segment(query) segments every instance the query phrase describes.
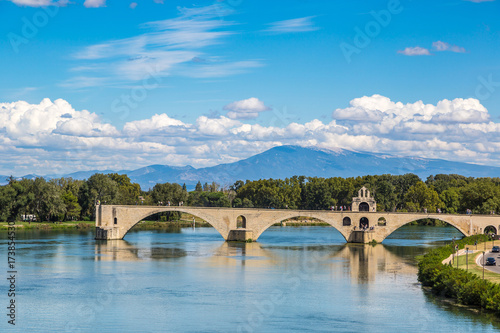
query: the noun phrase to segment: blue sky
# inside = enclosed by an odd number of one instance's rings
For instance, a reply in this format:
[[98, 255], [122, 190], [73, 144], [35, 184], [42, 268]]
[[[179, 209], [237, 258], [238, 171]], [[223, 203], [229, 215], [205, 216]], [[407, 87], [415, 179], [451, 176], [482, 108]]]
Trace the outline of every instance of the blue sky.
[[500, 20], [500, 1], [298, 1], [218, 0], [193, 2], [148, 0], [138, 1], [88, 0], [84, 1], [22, 0], [0, 1], [1, 23], [0, 139], [3, 158], [0, 162], [0, 174], [57, 173], [93, 169], [131, 169], [152, 164], [207, 166], [241, 159], [281, 144], [293, 144], [448, 159], [500, 166]]

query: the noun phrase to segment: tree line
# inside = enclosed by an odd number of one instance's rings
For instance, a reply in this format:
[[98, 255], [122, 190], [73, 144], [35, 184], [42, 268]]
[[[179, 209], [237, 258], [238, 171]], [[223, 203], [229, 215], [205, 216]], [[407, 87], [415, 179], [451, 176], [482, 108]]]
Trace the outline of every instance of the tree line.
[[193, 191], [188, 191], [185, 184], [167, 183], [156, 184], [151, 190], [143, 191], [137, 183], [132, 183], [128, 176], [115, 173], [105, 174], [96, 173], [86, 180], [77, 180], [70, 178], [63, 178], [47, 180], [41, 177], [33, 179], [17, 179], [10, 177], [7, 185], [0, 186], [0, 221], [20, 220], [23, 216], [32, 215], [39, 221], [91, 220], [95, 218], [95, 206], [97, 202], [105, 204], [144, 205], [182, 205], [205, 207], [265, 208], [322, 210], [340, 206], [350, 207], [360, 188], [364, 186], [369, 189], [376, 201], [378, 211], [420, 212], [425, 210], [429, 212], [490, 214], [500, 212], [500, 178], [475, 178], [452, 174], [441, 174], [429, 176], [424, 182], [415, 174], [395, 175], [381, 175], [344, 178], [338, 177], [327, 178], [298, 176], [284, 179], [264, 179], [253, 181], [236, 181], [233, 185], [222, 187], [215, 182], [202, 184], [199, 181]]

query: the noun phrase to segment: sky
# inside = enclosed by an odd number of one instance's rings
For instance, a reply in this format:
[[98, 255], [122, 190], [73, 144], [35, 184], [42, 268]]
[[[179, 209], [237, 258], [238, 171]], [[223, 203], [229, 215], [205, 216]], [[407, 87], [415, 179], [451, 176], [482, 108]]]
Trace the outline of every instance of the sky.
[[131, 170], [153, 164], [202, 167], [237, 161], [274, 147], [287, 144], [442, 159], [496, 166], [500, 163], [500, 0], [384, 1], [341, 1], [295, 0], [282, 1], [240, 0], [184, 1], [160, 0], [0, 0], [0, 174], [21, 176], [26, 174], [51, 175], [86, 170]]

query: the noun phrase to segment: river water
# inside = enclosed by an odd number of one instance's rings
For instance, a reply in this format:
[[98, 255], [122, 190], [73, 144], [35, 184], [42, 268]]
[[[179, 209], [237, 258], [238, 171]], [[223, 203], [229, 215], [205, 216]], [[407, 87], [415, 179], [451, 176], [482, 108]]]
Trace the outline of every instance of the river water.
[[[345, 244], [341, 234], [331, 227], [271, 227], [254, 243], [225, 243], [214, 228], [181, 229], [168, 232], [132, 230], [122, 241], [94, 241], [92, 232], [44, 231], [17, 231], [16, 327], [7, 324], [8, 286], [5, 277], [1, 281], [2, 293], [0, 304], [3, 311], [0, 331], [37, 332], [276, 332], [499, 332], [500, 325], [493, 316], [453, 306], [425, 292], [417, 282], [415, 257], [460, 235], [453, 227], [404, 226], [383, 243], [376, 246]], [[7, 271], [7, 254], [6, 233], [2, 233], [1, 250], [5, 275]]]

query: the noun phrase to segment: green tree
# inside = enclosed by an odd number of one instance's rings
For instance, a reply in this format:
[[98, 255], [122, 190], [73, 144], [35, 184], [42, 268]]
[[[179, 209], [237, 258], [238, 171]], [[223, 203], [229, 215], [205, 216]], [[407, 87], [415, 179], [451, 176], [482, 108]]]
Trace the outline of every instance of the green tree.
[[416, 184], [409, 188], [405, 196], [405, 204], [406, 208], [410, 211], [417, 212], [426, 209], [430, 212], [436, 212], [437, 208], [441, 208], [444, 206], [438, 195], [436, 191], [427, 187], [426, 184], [419, 180]]
[[202, 185], [200, 181], [198, 181], [197, 185], [196, 183], [195, 191], [198, 192], [202, 192], [203, 190]]
[[68, 220], [68, 219], [72, 220], [80, 216], [81, 211], [81, 207], [78, 202], [78, 198], [70, 191], [67, 191], [63, 193], [61, 197], [63, 201], [65, 206], [65, 210], [66, 214], [65, 215], [64, 220]]
[[106, 175], [117, 184], [117, 190], [116, 197], [114, 200], [115, 203], [129, 205], [138, 203], [138, 198], [141, 192], [140, 185], [136, 183], [132, 183], [129, 177], [124, 174], [120, 175], [116, 173]]
[[0, 221], [12, 221], [16, 218], [14, 211], [15, 202], [16, 198], [16, 192], [14, 188], [10, 185], [2, 186], [0, 188]]
[[183, 190], [179, 184], [164, 183], [162, 184], [156, 184], [151, 191], [151, 195], [152, 199], [155, 204], [162, 203], [165, 205], [170, 201], [172, 205], [177, 205], [181, 202], [188, 203], [188, 196], [187, 192]]
[[459, 194], [456, 188], [447, 188], [447, 189], [443, 191], [440, 195], [440, 199], [444, 204], [444, 209], [446, 213], [454, 214], [459, 212], [460, 202]]

